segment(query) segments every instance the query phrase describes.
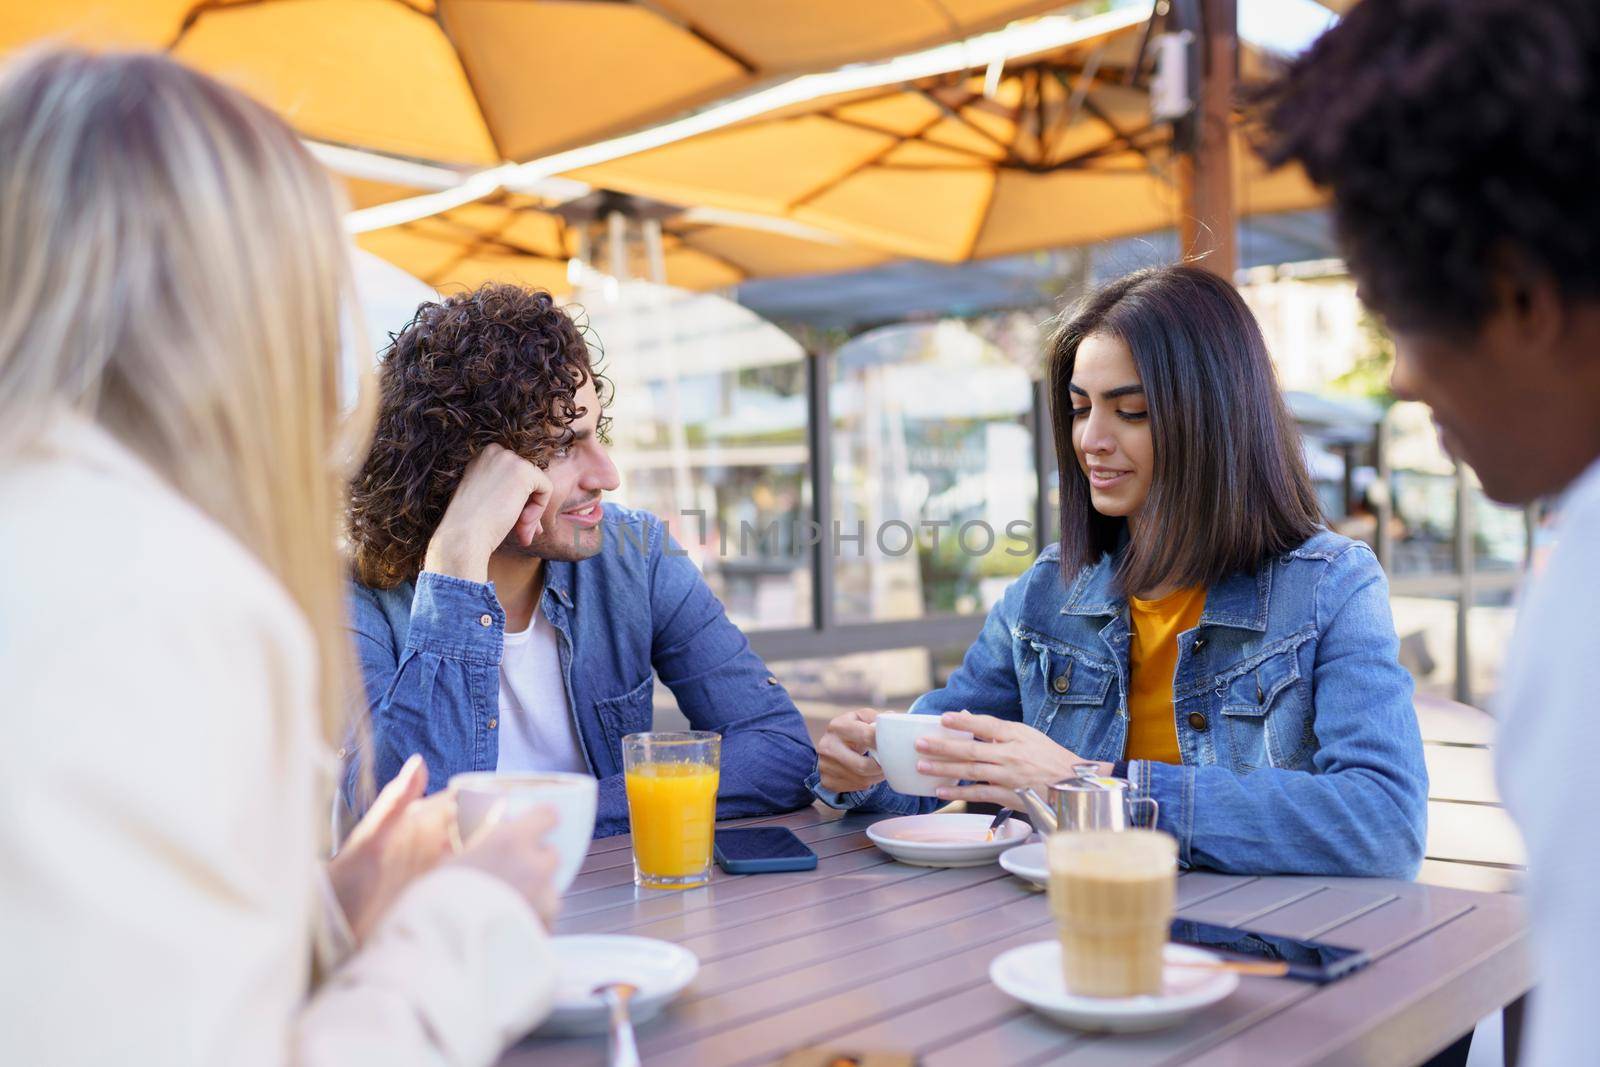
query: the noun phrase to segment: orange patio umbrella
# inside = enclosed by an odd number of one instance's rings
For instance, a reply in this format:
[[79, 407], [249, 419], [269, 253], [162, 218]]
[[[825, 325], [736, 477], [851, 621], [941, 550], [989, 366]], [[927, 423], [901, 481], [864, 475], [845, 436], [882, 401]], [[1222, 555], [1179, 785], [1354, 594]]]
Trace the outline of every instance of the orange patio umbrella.
[[384, 153], [470, 167], [540, 156], [650, 124], [778, 77], [888, 56], [972, 35], [1059, 5], [1056, 0], [582, 0], [35, 0], [7, 4], [0, 16], [0, 54], [46, 38], [97, 45], [163, 49], [198, 68], [223, 77], [278, 109], [308, 138]]
[[[648, 278], [659, 268], [664, 283], [692, 291], [723, 288], [751, 279], [863, 269], [887, 260], [886, 253], [847, 244], [825, 233], [809, 235], [800, 227], [757, 228], [737, 224], [718, 214], [647, 203], [597, 193], [560, 206], [528, 195], [500, 192], [487, 199], [406, 224], [367, 232], [357, 237], [358, 245], [439, 289], [470, 288], [491, 280], [541, 287], [563, 296], [574, 288], [572, 261], [577, 258], [607, 273]], [[414, 189], [351, 179], [346, 183], [354, 206], [365, 207], [414, 194]], [[626, 263], [612, 264], [607, 217], [614, 211], [624, 215]], [[659, 264], [653, 266], [641, 235], [652, 221], [659, 227]]]
[[[1080, 40], [1048, 53], [1022, 57], [1004, 64], [885, 87], [830, 96], [654, 149], [573, 171], [565, 177], [658, 200], [744, 211], [803, 223], [885, 252], [947, 262], [1074, 245], [1172, 227], [1180, 210], [1169, 126], [1150, 122], [1148, 93], [1126, 82], [1139, 51], [1143, 26], [1132, 25]], [[1267, 174], [1240, 137], [1235, 138], [1236, 199], [1241, 215], [1317, 207], [1325, 200], [1294, 167]], [[1242, 75], [1246, 81], [1263, 74], [1271, 60], [1245, 49]]]

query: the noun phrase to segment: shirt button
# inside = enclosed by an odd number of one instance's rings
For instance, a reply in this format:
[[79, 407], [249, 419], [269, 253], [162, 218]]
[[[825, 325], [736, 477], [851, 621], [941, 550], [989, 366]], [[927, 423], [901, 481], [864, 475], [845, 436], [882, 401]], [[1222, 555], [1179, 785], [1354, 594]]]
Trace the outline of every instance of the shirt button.
[[491, 718], [488, 722], [488, 728], [492, 730], [497, 728], [497, 718]]
[[774, 676], [769, 675], [766, 679], [766, 684], [769, 686], [775, 686], [779, 684], [778, 679]]
[[342, 760], [348, 756], [348, 748], [342, 747], [336, 752], [336, 758]]
[[1191, 654], [1197, 653], [1203, 649], [1207, 643], [1205, 638], [1201, 637], [1195, 639], [1191, 646]]
[[481, 615], [479, 621], [481, 626], [486, 628], [491, 626], [493, 623], [493, 619], [491, 615], [487, 613]]
[[1202, 732], [1206, 730], [1208, 726], [1208, 720], [1205, 714], [1198, 712], [1189, 713], [1188, 719], [1188, 723], [1194, 730]]
[[1066, 674], [1062, 674], [1055, 677], [1052, 683], [1052, 687], [1056, 693], [1064, 694], [1068, 691], [1069, 685], [1069, 679]]

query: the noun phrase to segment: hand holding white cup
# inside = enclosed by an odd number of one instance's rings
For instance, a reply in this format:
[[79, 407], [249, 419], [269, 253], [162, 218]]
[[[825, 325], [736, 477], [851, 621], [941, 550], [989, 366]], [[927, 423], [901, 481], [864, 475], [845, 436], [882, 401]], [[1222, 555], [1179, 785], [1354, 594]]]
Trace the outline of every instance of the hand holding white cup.
[[454, 775], [449, 782], [456, 794], [459, 839], [469, 850], [476, 836], [486, 828], [518, 818], [538, 807], [549, 806], [556, 816], [545, 840], [559, 856], [553, 886], [557, 896], [570, 886], [586, 856], [592, 838], [597, 802], [597, 783], [593, 777], [581, 774], [550, 772], [522, 774], [500, 774], [492, 772], [472, 772]]
[[891, 788], [902, 795], [932, 797], [937, 795], [938, 790], [956, 785], [958, 779], [931, 776], [918, 771], [919, 755], [915, 744], [919, 738], [930, 736], [959, 740], [973, 740], [973, 733], [948, 728], [942, 725], [939, 713], [885, 713], [877, 714], [874, 724], [876, 736], [874, 746], [869, 753], [880, 765]]

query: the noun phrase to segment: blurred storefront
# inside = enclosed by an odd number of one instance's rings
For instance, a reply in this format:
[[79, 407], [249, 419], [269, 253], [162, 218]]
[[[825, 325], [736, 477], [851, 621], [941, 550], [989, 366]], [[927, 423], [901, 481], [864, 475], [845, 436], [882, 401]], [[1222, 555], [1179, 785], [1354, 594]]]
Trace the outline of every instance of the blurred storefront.
[[[740, 624], [818, 724], [840, 706], [903, 706], [952, 671], [1006, 585], [1055, 537], [1056, 462], [1039, 375], [1050, 313], [1097, 272], [1063, 270], [1053, 301], [959, 318], [933, 317], [855, 329], [781, 328], [726, 297], [634, 282], [580, 293], [577, 300], [605, 353], [606, 372], [616, 384], [614, 452], [625, 481], [617, 499], [662, 515]], [[1402, 658], [1422, 690], [1482, 705], [1492, 696], [1512, 618], [1512, 597], [1529, 556], [1531, 517], [1487, 502], [1473, 477], [1441, 452], [1424, 409], [1384, 398], [1381, 343], [1334, 262], [1241, 277], [1273, 352], [1331, 526], [1373, 544], [1388, 571]]]

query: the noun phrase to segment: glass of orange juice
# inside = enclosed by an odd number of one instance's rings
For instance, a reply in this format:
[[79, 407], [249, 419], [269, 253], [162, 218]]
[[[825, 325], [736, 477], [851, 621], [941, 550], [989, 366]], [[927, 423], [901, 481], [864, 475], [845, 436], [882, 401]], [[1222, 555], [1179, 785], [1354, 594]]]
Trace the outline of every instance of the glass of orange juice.
[[623, 737], [623, 761], [632, 832], [636, 886], [654, 889], [682, 889], [705, 885], [710, 877], [713, 832], [720, 763], [720, 735], [708, 731], [634, 733]]

